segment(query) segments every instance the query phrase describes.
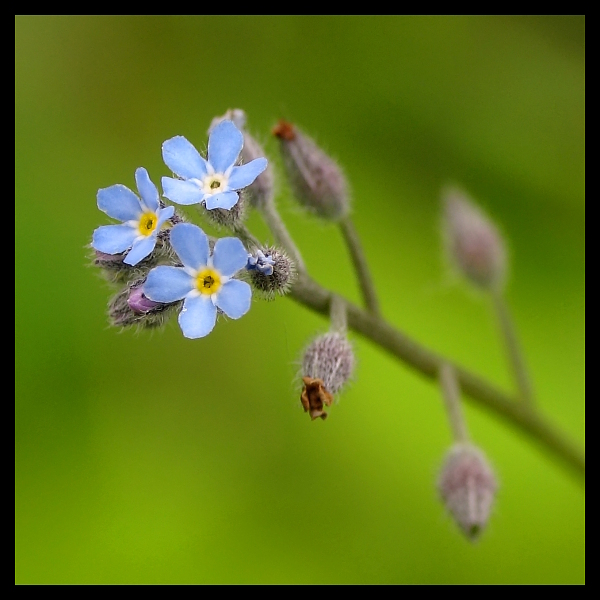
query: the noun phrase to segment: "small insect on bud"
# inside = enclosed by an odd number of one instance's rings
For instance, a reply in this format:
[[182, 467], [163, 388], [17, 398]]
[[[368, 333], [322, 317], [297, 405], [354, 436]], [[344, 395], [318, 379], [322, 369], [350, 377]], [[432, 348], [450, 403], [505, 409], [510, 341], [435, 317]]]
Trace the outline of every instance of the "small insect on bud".
[[110, 300], [108, 308], [109, 318], [112, 325], [122, 327], [127, 327], [135, 325], [145, 328], [154, 328], [163, 325], [182, 303], [178, 302], [167, 304], [152, 301], [143, 294], [142, 289], [145, 279], [139, 279], [129, 286], [124, 288]]
[[477, 285], [485, 289], [496, 289], [502, 286], [506, 268], [506, 254], [504, 244], [500, 234], [491, 220], [463, 193], [455, 189], [451, 189], [444, 192], [443, 196], [444, 208], [444, 230], [447, 252], [460, 271], [470, 280]]
[[485, 527], [488, 521], [497, 486], [494, 474], [482, 452], [470, 444], [464, 443], [458, 443], [453, 446], [447, 456], [438, 483], [439, 492], [445, 505], [467, 537], [472, 540], [476, 539]]
[[309, 345], [304, 354], [302, 369], [302, 379], [304, 384], [301, 395], [301, 402], [305, 412], [309, 413], [312, 420], [319, 417], [324, 420], [327, 416], [324, 407], [332, 404], [335, 395], [349, 379], [353, 371], [355, 360], [352, 346], [343, 333], [329, 332], [317, 338]]
[[[246, 113], [241, 109], [229, 109], [223, 116], [214, 118], [211, 123], [208, 131], [209, 135], [213, 129], [223, 120], [231, 120], [239, 130], [243, 132], [244, 143], [241, 154], [241, 160], [242, 164], [246, 164], [258, 158], [265, 157], [266, 155], [260, 143], [251, 135], [245, 130], [246, 120]], [[274, 190], [274, 181], [273, 168], [270, 160], [265, 170], [257, 176], [255, 180], [245, 190], [248, 195], [248, 202], [255, 208], [259, 209], [273, 200]]]
[[335, 221], [340, 219], [346, 215], [349, 209], [349, 204], [346, 179], [337, 163], [317, 146], [315, 142], [288, 122], [281, 120], [272, 130], [274, 136], [278, 137], [286, 171], [293, 192], [297, 199], [309, 210], [326, 219]]
[[257, 292], [264, 298], [268, 300], [273, 300], [276, 294], [283, 295], [288, 293], [297, 276], [296, 268], [294, 263], [285, 252], [276, 247], [268, 246], [256, 249], [249, 254], [248, 261], [246, 268], [250, 283]]

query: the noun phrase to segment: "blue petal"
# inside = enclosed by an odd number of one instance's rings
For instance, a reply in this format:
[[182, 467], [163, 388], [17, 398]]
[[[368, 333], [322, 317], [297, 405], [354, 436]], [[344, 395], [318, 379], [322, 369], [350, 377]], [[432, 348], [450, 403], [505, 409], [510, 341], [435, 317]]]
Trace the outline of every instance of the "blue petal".
[[217, 310], [208, 295], [200, 295], [195, 297], [186, 298], [183, 308], [178, 318], [180, 326], [185, 337], [194, 339], [206, 336], [211, 332], [214, 327], [216, 320]]
[[153, 212], [157, 211], [159, 207], [159, 195], [156, 187], [149, 177], [147, 170], [141, 166], [135, 173], [135, 178], [138, 190], [147, 208]]
[[239, 196], [237, 192], [231, 191], [221, 193], [206, 197], [205, 205], [208, 210], [212, 210], [218, 208], [229, 210], [238, 202]]
[[204, 193], [197, 184], [189, 181], [175, 179], [168, 177], [163, 177], [162, 179], [163, 195], [170, 200], [179, 204], [186, 205], [199, 203], [204, 197]]
[[203, 179], [207, 174], [207, 164], [205, 160], [191, 143], [184, 136], [176, 136], [163, 143], [162, 150], [163, 159], [166, 165], [175, 173], [179, 176], [186, 179], [194, 178]]
[[228, 317], [235, 319], [239, 318], [245, 314], [249, 310], [251, 303], [251, 299], [252, 293], [250, 285], [245, 282], [233, 279], [225, 283], [217, 295], [215, 301], [216, 306], [222, 310]]
[[213, 253], [213, 266], [224, 276], [230, 277], [238, 271], [246, 266], [248, 257], [248, 253], [239, 239], [235, 237], [228, 237], [217, 240]]
[[144, 294], [151, 300], [158, 302], [174, 302], [183, 298], [193, 289], [194, 282], [192, 277], [182, 268], [167, 266], [159, 266], [151, 270], [143, 287]]
[[234, 165], [243, 147], [243, 135], [230, 120], [224, 120], [212, 130], [209, 138], [208, 147], [208, 160], [216, 172], [223, 173], [230, 167]]
[[123, 221], [134, 220], [138, 220], [142, 210], [138, 196], [128, 188], [120, 183], [106, 188], [100, 189], [97, 194], [97, 207], [111, 217]]
[[170, 242], [184, 266], [197, 270], [202, 267], [204, 267], [208, 264], [209, 250], [208, 238], [201, 228], [195, 225], [188, 223], [181, 223], [174, 226], [170, 233]]
[[268, 164], [266, 158], [258, 158], [248, 163], [241, 166], [234, 167], [228, 181], [228, 184], [230, 188], [235, 190], [243, 188], [251, 184], [266, 168]]
[[134, 266], [149, 255], [155, 247], [156, 241], [156, 235], [150, 235], [152, 236], [145, 237], [134, 242], [132, 247], [123, 262], [129, 265]]
[[131, 246], [138, 234], [137, 229], [128, 225], [123, 224], [119, 225], [114, 225], [102, 226], [96, 229], [93, 234], [92, 245], [95, 249], [108, 254], [117, 254], [123, 252]]
[[173, 206], [169, 206], [159, 210], [157, 215], [158, 219], [155, 231], [158, 232], [166, 220], [170, 219], [173, 215], [175, 210]]

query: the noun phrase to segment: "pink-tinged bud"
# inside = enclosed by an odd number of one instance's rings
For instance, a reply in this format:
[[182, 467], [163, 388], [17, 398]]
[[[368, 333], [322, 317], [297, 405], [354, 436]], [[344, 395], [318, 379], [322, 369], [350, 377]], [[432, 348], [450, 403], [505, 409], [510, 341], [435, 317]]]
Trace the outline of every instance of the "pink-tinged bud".
[[182, 301], [166, 304], [155, 302], [145, 297], [142, 292], [142, 287], [145, 279], [139, 279], [126, 286], [109, 301], [108, 312], [110, 322], [113, 326], [122, 327], [129, 327], [135, 325], [142, 328], [155, 328], [164, 324], [168, 319], [181, 306]]
[[315, 142], [290, 123], [282, 120], [272, 129], [273, 135], [280, 139], [280, 146], [287, 174], [293, 193], [304, 207], [322, 217], [331, 220], [338, 220], [345, 216], [349, 209], [349, 203], [346, 179], [337, 163], [317, 146]]
[[352, 346], [344, 334], [336, 332], [329, 332], [317, 338], [309, 345], [304, 354], [302, 368], [303, 389], [301, 395], [301, 402], [304, 410], [310, 414], [312, 420], [319, 418], [324, 419], [328, 416], [324, 408], [331, 405], [335, 395], [351, 377], [354, 368], [355, 360]]
[[161, 304], [150, 300], [143, 294], [142, 287], [140, 286], [131, 289], [127, 301], [129, 306], [133, 312], [142, 314], [148, 312], [157, 307]]
[[482, 452], [470, 444], [464, 443], [454, 444], [447, 456], [438, 483], [439, 491], [445, 505], [467, 537], [474, 541], [484, 529], [488, 521], [497, 486], [494, 474]]
[[498, 289], [503, 285], [506, 268], [506, 253], [502, 237], [493, 223], [465, 194], [455, 189], [444, 192], [444, 225], [447, 249], [449, 256], [466, 277], [478, 286], [487, 289]]
[[[233, 121], [237, 128], [243, 133], [244, 143], [241, 154], [241, 162], [245, 164], [262, 157], [267, 157], [261, 145], [253, 136], [249, 134], [245, 128], [247, 119], [244, 111], [240, 109], [229, 109], [222, 117], [215, 117], [212, 121], [208, 131], [209, 134], [215, 126], [225, 119]], [[253, 183], [244, 190], [247, 195], [250, 205], [259, 209], [273, 200], [274, 192], [274, 181], [273, 168], [269, 159], [267, 167], [254, 181]]]

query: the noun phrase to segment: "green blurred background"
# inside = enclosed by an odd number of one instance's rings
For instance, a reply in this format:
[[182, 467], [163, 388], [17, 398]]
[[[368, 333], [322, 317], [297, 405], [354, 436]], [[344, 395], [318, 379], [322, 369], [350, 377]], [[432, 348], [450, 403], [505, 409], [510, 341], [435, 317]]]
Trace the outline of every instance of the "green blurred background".
[[[489, 301], [449, 274], [442, 256], [439, 231], [439, 189], [450, 181], [464, 186], [496, 220], [509, 239], [512, 273], [507, 292], [543, 411], [575, 440], [584, 443], [584, 17], [25, 17], [17, 16], [15, 53], [16, 309], [15, 577], [18, 583], [584, 583], [585, 487], [551, 456], [496, 417], [472, 404], [465, 406], [471, 433], [495, 467], [501, 485], [490, 526], [476, 545], [465, 541], [437, 498], [434, 481], [451, 439], [436, 386], [354, 335], [359, 364], [355, 380], [326, 421], [311, 422], [299, 406], [297, 369], [303, 346], [328, 322], [288, 299], [255, 303], [243, 320], [220, 322], [207, 339], [185, 340], [174, 320], [161, 332], [120, 332], [106, 325], [106, 303], [112, 291], [89, 263], [87, 246], [94, 228], [109, 221], [96, 207], [96, 190], [119, 182], [134, 188], [134, 168], [145, 165], [156, 182], [169, 171], [161, 161], [161, 142], [179, 133], [202, 149], [211, 118], [237, 106], [247, 111], [249, 127], [277, 163], [277, 145], [268, 132], [279, 117], [288, 118], [313, 136], [343, 165], [352, 187], [355, 220], [369, 258], [385, 312], [390, 321], [433, 349], [451, 356], [508, 391], [511, 382]], [[357, 301], [359, 296], [339, 232], [299, 212], [280, 177], [279, 205], [315, 279]], [[255, 214], [249, 226], [265, 240], [269, 235]]]

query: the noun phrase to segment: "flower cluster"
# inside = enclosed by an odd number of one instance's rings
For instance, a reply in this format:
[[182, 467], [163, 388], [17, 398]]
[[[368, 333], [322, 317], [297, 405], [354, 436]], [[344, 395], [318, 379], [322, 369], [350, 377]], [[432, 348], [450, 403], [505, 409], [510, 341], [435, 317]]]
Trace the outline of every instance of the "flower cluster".
[[[203, 337], [212, 331], [219, 312], [235, 320], [249, 311], [252, 293], [248, 283], [234, 277], [248, 265], [248, 252], [240, 239], [233, 237], [218, 239], [211, 247], [207, 235], [197, 226], [184, 222], [184, 217], [162, 201], [157, 187], [151, 180], [146, 169], [140, 166], [134, 173], [139, 196], [123, 184], [118, 184], [98, 190], [97, 207], [119, 223], [98, 227], [93, 233], [91, 246], [95, 251], [94, 263], [105, 271], [111, 281], [126, 284], [109, 303], [109, 316], [112, 324], [120, 326], [138, 325], [152, 328], [162, 323], [173, 308], [181, 307], [179, 323], [184, 335], [189, 338]], [[162, 150], [164, 162], [177, 177], [162, 177], [163, 197], [179, 205], [199, 204], [207, 211], [234, 214], [240, 201], [240, 191], [252, 184], [268, 166], [265, 157], [256, 157], [244, 164], [239, 164], [245, 137], [232, 120], [223, 119], [211, 130], [208, 143], [208, 154], [205, 159], [184, 136], [176, 136], [164, 142]], [[227, 218], [219, 217], [227, 224]]]

